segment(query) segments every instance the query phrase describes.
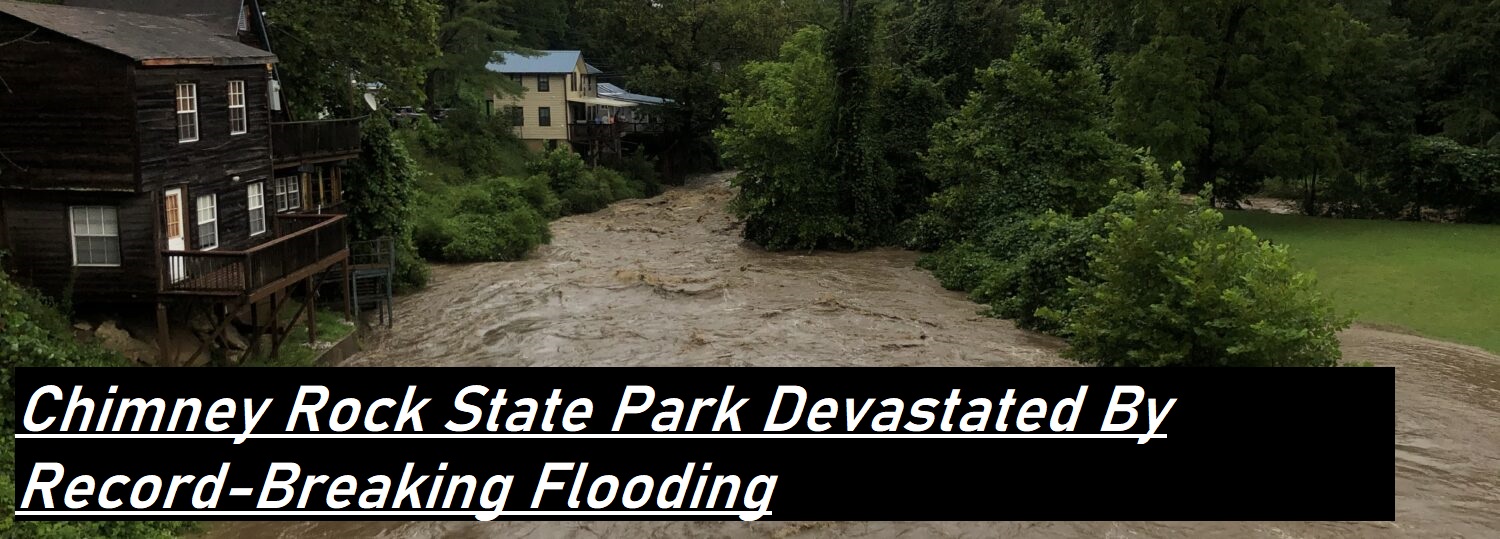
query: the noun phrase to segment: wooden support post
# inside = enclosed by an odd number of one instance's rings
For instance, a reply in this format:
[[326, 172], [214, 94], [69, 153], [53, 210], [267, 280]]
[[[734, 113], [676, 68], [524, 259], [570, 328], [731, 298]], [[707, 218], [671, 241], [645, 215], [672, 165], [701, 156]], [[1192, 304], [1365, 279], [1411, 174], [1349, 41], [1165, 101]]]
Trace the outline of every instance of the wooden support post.
[[190, 365], [199, 357], [210, 349], [214, 343], [221, 338], [234, 318], [243, 308], [243, 304], [236, 304], [236, 308], [230, 309], [226, 307], [226, 312], [231, 314], [222, 318], [215, 326], [207, 339], [202, 341], [194, 353], [183, 365]]
[[157, 335], [159, 354], [159, 364], [169, 366], [175, 363], [175, 351], [171, 341], [170, 325], [168, 319], [166, 305], [159, 300], [156, 305], [157, 331]]
[[345, 259], [341, 265], [341, 274], [342, 278], [341, 282], [343, 301], [343, 305], [344, 317], [346, 321], [353, 321], [352, 309], [350, 273], [351, 269], [349, 260]]
[[269, 328], [272, 341], [269, 357], [272, 359], [278, 359], [279, 350], [281, 343], [280, 320], [280, 313], [282, 308], [282, 304], [278, 302], [278, 293], [272, 293], [270, 296], [271, 305], [270, 322]]
[[306, 299], [308, 338], [308, 343], [310, 347], [316, 345], [317, 339], [316, 316], [316, 287], [313, 281], [313, 277], [309, 277], [306, 282]]
[[252, 302], [250, 305], [250, 318], [254, 329], [249, 341], [249, 345], [241, 362], [243, 364], [245, 360], [252, 360], [257, 357], [260, 346], [260, 339], [263, 327], [260, 322], [258, 302]]

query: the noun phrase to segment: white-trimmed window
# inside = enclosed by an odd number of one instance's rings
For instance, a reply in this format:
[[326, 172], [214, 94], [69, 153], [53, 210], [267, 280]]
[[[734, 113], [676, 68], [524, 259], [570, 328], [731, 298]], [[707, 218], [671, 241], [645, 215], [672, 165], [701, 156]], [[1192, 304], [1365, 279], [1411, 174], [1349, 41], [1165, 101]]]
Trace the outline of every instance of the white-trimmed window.
[[196, 203], [196, 245], [199, 250], [211, 250], [219, 246], [217, 219], [216, 194], [197, 196]]
[[120, 245], [117, 208], [107, 206], [80, 206], [70, 208], [71, 226], [75, 266], [90, 267], [117, 267], [121, 265]]
[[278, 178], [274, 180], [275, 198], [277, 212], [283, 212], [291, 210], [300, 209], [301, 205], [300, 180], [297, 176]]
[[248, 133], [245, 93], [245, 82], [241, 80], [236, 80], [228, 82], [229, 122], [232, 136]]
[[193, 142], [199, 140], [199, 129], [196, 84], [185, 83], [176, 85], [176, 106], [178, 125], [179, 143]]
[[267, 231], [265, 208], [264, 182], [257, 182], [247, 186], [248, 212], [251, 237], [263, 234]]

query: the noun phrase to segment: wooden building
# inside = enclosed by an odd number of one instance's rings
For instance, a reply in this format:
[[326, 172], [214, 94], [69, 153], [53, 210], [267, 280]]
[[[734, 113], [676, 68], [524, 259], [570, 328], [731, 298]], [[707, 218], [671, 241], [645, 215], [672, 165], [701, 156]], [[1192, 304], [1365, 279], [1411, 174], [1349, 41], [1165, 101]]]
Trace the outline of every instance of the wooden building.
[[[324, 188], [324, 199], [310, 198], [312, 173], [322, 170], [337, 185], [337, 163], [359, 155], [358, 121], [288, 122], [282, 114], [272, 55], [253, 0], [66, 0], [67, 6], [0, 1], [0, 77], [7, 91], [0, 91], [0, 248], [8, 252], [4, 265], [23, 282], [78, 303], [156, 303], [163, 358], [175, 357], [168, 348], [168, 310], [201, 309], [211, 312], [217, 337], [232, 320], [248, 317], [259, 324], [265, 309], [276, 310], [299, 282], [308, 282], [348, 263], [343, 215], [316, 210], [342, 198]], [[282, 328], [269, 323], [276, 348]], [[203, 354], [214, 338], [193, 354]]]

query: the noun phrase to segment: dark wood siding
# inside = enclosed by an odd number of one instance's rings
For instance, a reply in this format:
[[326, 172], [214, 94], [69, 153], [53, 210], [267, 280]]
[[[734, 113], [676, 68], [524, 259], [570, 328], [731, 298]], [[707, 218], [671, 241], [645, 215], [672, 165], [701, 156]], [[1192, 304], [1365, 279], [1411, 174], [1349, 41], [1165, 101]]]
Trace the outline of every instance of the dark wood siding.
[[[56, 297], [70, 292], [75, 303], [154, 300], [159, 284], [157, 274], [158, 260], [155, 236], [155, 205], [151, 194], [20, 191], [4, 191], [0, 196], [0, 216], [4, 221], [10, 253], [7, 265], [20, 280]], [[118, 267], [73, 267], [70, 207], [92, 205], [117, 207], [122, 264]]]
[[[243, 67], [136, 67], [134, 72], [139, 120], [142, 183], [145, 189], [155, 191], [171, 187], [184, 187], [187, 192], [189, 247], [197, 245], [195, 208], [197, 197], [208, 194], [217, 194], [220, 250], [241, 250], [265, 240], [266, 236], [250, 237], [247, 210], [247, 186], [251, 183], [265, 181], [271, 176], [270, 134], [267, 87], [269, 76], [266, 66]], [[199, 141], [179, 143], [175, 98], [177, 83], [197, 84], [199, 119]], [[230, 135], [228, 88], [230, 80], [245, 80], [248, 134]]]
[[0, 78], [4, 78], [5, 88], [0, 88], [0, 150], [6, 158], [0, 159], [0, 186], [39, 189], [137, 190], [132, 100], [127, 73], [130, 60], [0, 13], [0, 42], [10, 41], [36, 31], [29, 40], [8, 44], [0, 55]]

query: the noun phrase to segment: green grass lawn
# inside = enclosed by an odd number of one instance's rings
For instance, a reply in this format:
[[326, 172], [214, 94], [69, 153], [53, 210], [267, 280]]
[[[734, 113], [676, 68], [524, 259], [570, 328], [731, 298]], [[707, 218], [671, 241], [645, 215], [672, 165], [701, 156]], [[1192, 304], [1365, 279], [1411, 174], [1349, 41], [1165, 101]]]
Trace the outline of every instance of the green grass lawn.
[[[356, 329], [354, 324], [343, 319], [342, 314], [320, 309], [316, 311], [317, 336], [320, 346], [316, 348], [308, 346], [306, 320], [301, 318], [287, 333], [286, 340], [282, 346], [278, 358], [274, 359], [269, 358], [269, 350], [263, 348], [257, 356], [246, 360], [244, 366], [290, 367], [313, 366], [317, 358], [332, 345], [344, 339]], [[300, 309], [300, 304], [289, 300], [279, 316], [285, 324]]]
[[1423, 336], [1478, 346], [1500, 354], [1500, 226], [1330, 219], [1252, 212], [1225, 212], [1227, 223], [1249, 227], [1261, 237], [1289, 247], [1298, 265], [1314, 272], [1339, 309], [1352, 312], [1360, 322], [1401, 327]]

